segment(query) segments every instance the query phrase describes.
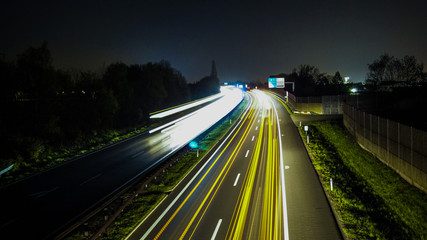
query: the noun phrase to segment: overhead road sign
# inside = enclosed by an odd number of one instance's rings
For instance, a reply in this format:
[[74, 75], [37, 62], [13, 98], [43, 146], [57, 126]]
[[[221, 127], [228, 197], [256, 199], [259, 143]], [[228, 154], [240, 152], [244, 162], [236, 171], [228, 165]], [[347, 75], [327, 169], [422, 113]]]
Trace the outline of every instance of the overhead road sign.
[[268, 84], [269, 88], [284, 88], [285, 84], [285, 79], [283, 78], [269, 78], [268, 80]]

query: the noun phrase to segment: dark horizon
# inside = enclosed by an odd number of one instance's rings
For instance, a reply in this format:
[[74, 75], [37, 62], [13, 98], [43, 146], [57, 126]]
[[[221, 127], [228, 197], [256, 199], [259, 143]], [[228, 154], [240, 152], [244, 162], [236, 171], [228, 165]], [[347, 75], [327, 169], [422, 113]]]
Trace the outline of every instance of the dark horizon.
[[339, 70], [342, 76], [350, 76], [352, 81], [359, 82], [364, 81], [368, 70], [366, 66], [385, 52], [400, 58], [406, 55], [414, 56], [422, 62], [427, 62], [427, 31], [425, 27], [427, 16], [423, 11], [427, 8], [427, 2], [419, 0], [409, 1], [356, 1], [348, 2], [336, 1], [320, 2], [316, 1], [288, 2], [283, 1], [266, 4], [249, 2], [193, 1], [178, 2], [174, 1], [154, 1], [134, 2], [130, 1], [52, 2], [45, 3], [8, 1], [3, 4], [3, 12], [1, 17], [3, 37], [0, 41], [0, 51], [6, 59], [15, 59], [16, 55], [30, 46], [39, 47], [44, 40], [48, 40], [55, 67], [66, 69], [72, 68], [97, 71], [104, 64], [121, 61], [127, 64], [142, 64], [149, 62], [168, 61], [185, 76], [187, 82], [194, 82], [209, 74], [212, 58], [216, 61], [219, 79], [223, 82], [265, 80], [269, 75], [290, 72], [301, 64], [310, 64], [318, 67], [320, 71], [332, 74]]

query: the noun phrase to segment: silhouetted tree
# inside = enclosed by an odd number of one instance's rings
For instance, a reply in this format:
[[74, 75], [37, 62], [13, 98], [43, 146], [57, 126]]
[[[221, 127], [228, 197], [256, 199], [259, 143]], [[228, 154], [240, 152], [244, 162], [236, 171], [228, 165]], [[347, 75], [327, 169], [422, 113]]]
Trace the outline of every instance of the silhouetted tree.
[[418, 63], [414, 56], [405, 56], [402, 60], [388, 54], [382, 54], [380, 58], [376, 60], [372, 63], [368, 65], [369, 73], [368, 71], [366, 83], [374, 85], [378, 85], [384, 82], [399, 81], [419, 81], [425, 79], [425, 74], [423, 71], [423, 63]]
[[294, 68], [292, 73], [293, 77], [295, 80], [295, 89], [296, 95], [301, 96], [303, 96], [314, 95], [316, 82], [320, 73], [319, 69], [316, 67], [307, 64], [303, 64], [298, 67], [299, 68]]
[[335, 85], [342, 84], [344, 83], [343, 79], [338, 71], [337, 71], [333, 77], [332, 76], [332, 81], [331, 83]]
[[182, 74], [171, 66], [169, 62], [151, 63], [129, 66], [120, 62], [107, 65], [103, 74], [98, 74], [89, 71], [85, 72], [56, 70], [52, 65], [53, 61], [46, 41], [39, 47], [30, 47], [18, 55], [16, 63], [10, 63], [0, 60], [0, 78], [3, 89], [0, 106], [3, 112], [0, 116], [1, 145], [6, 148], [0, 154], [0, 167], [11, 161], [26, 164], [30, 162], [37, 162], [39, 158], [53, 147], [72, 144], [79, 139], [89, 139], [99, 131], [115, 128], [130, 128], [148, 121], [149, 112], [188, 101], [190, 97], [189, 88]]
[[220, 86], [216, 68], [215, 61], [212, 61], [212, 64], [211, 75], [203, 78], [197, 82], [189, 85], [191, 93], [191, 99], [195, 100], [201, 98], [221, 92], [220, 91]]

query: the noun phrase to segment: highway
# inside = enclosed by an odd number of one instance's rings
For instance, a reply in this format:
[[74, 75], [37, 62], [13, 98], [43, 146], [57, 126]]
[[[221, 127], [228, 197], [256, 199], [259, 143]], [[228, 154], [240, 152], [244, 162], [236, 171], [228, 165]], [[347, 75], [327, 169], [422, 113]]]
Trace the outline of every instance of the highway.
[[[2, 207], [0, 215], [0, 239], [53, 239], [73, 223], [80, 219], [136, 179], [170, 156], [226, 115], [239, 104], [242, 99], [242, 91], [233, 89], [223, 89], [221, 96], [211, 103], [202, 108], [176, 120], [145, 133], [74, 160], [0, 188], [0, 203]], [[189, 128], [192, 130], [182, 131]]]
[[174, 191], [127, 237], [132, 240], [147, 239], [342, 239], [341, 235], [319, 181], [295, 126], [281, 101], [271, 95], [256, 90], [246, 95], [252, 100], [240, 121], [218, 146], [190, 172]]

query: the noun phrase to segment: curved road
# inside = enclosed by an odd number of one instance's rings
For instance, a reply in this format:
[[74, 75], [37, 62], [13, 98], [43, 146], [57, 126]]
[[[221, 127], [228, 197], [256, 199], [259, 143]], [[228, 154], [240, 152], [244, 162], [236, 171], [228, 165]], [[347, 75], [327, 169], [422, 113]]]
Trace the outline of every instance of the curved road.
[[342, 239], [341, 235], [319, 181], [297, 130], [285, 108], [279, 100], [260, 91], [253, 91], [250, 95], [253, 100], [239, 123], [220, 145], [184, 179], [174, 191], [127, 237], [132, 240], [150, 239]]
[[[240, 90], [230, 89], [223, 89], [223, 97], [167, 126], [152, 133], [146, 133], [113, 145], [104, 149], [79, 158], [7, 186], [0, 188], [0, 239], [51, 239], [55, 237], [77, 220], [81, 218], [136, 178], [150, 169], [155, 165], [168, 157], [185, 145], [230, 112], [242, 99], [242, 94]], [[189, 128], [192, 130], [182, 131]]]

